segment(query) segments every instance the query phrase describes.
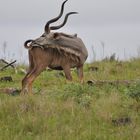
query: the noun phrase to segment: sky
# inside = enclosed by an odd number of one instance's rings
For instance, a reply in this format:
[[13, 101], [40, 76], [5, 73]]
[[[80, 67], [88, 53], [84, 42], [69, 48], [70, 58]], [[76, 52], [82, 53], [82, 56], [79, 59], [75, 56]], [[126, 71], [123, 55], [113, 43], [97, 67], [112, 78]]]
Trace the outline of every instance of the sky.
[[[88, 61], [98, 60], [110, 55], [116, 52], [116, 57], [121, 60], [128, 59], [140, 55], [140, 1], [138, 0], [68, 0], [65, 6], [64, 14], [61, 20], [52, 25], [59, 25], [63, 20], [65, 14], [72, 11], [75, 11], [79, 13], [78, 15], [71, 15], [68, 20], [67, 24], [63, 28], [57, 31], [68, 33], [71, 34], [77, 33], [83, 40], [88, 50], [89, 54]], [[4, 56], [8, 59], [18, 59], [18, 61], [26, 62], [28, 61], [27, 50], [23, 46], [24, 41], [28, 39], [34, 39], [40, 36], [44, 31], [44, 27], [47, 21], [52, 18], [57, 16], [60, 10], [61, 4], [64, 0], [11, 0], [13, 1], [5, 0], [0, 0], [0, 58], [4, 57]]]

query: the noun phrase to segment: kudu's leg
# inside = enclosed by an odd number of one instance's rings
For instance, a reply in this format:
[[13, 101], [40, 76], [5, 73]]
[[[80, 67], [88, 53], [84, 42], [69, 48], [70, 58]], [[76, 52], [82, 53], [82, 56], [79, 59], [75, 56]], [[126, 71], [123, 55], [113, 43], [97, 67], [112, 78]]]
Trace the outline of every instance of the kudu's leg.
[[70, 70], [70, 66], [66, 65], [68, 66], [63, 66], [63, 68], [66, 78], [68, 81], [72, 81], [71, 71]]
[[22, 82], [22, 87], [20, 95], [21, 94], [25, 94], [27, 91], [27, 82], [26, 81], [28, 80], [26, 80], [29, 74], [28, 72], [23, 79]]
[[31, 75], [32, 75], [34, 69], [30, 69], [23, 79], [22, 82], [22, 87], [21, 94], [24, 94], [28, 92], [28, 79], [30, 76]]
[[28, 54], [29, 52], [29, 68], [27, 73], [23, 79], [22, 80], [22, 89], [20, 94], [25, 94], [26, 91], [27, 93], [27, 77], [29, 77], [29, 76], [32, 72], [35, 66], [32, 55], [31, 54], [29, 50]]
[[83, 79], [83, 65], [82, 65], [78, 67], [77, 66], [77, 71], [79, 79], [81, 84], [83, 84], [84, 80]]
[[35, 68], [30, 67], [27, 73], [23, 79], [22, 82], [22, 89], [24, 89], [26, 84], [26, 80], [30, 75], [32, 72], [32, 70]]
[[29, 95], [30, 94], [32, 94], [32, 85], [37, 76], [39, 76], [41, 72], [45, 69], [45, 67], [37, 66], [39, 67], [35, 67], [33, 71], [28, 75], [26, 81]]

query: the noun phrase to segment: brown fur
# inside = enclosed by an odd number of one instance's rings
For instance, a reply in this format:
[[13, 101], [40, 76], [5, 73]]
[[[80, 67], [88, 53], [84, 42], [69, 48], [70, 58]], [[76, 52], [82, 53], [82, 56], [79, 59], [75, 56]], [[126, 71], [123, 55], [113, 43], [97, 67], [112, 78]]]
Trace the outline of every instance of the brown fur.
[[78, 71], [78, 75], [82, 83], [83, 77], [83, 64], [81, 64], [79, 58], [73, 54], [67, 53], [62, 50], [58, 51], [57, 49], [47, 48], [43, 49], [38, 47], [34, 47], [28, 51], [29, 55], [29, 68], [28, 72], [22, 81], [22, 93], [23, 93], [27, 92], [32, 93], [32, 84], [36, 77], [43, 71], [48, 67], [52, 69], [59, 70], [64, 70], [65, 75], [67, 80], [72, 80], [72, 77], [70, 72], [70, 68], [72, 68], [76, 67]]

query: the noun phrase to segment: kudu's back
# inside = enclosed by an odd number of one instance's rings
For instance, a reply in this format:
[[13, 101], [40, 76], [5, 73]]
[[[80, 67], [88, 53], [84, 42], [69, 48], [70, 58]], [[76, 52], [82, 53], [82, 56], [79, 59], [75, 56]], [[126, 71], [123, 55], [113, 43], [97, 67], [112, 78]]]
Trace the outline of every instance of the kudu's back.
[[62, 33], [50, 33], [46, 35], [44, 35], [34, 40], [30, 45], [30, 47], [34, 48], [34, 52], [35, 50], [35, 48], [39, 48], [46, 53], [46, 57], [43, 59], [46, 59], [46, 61], [50, 60], [49, 65], [49, 67], [53, 68], [58, 67], [59, 67], [62, 65], [68, 65], [68, 63], [70, 67], [75, 67], [84, 64], [84, 63], [86, 60], [88, 55], [87, 50], [83, 42], [80, 38], [75, 35], [70, 35]]

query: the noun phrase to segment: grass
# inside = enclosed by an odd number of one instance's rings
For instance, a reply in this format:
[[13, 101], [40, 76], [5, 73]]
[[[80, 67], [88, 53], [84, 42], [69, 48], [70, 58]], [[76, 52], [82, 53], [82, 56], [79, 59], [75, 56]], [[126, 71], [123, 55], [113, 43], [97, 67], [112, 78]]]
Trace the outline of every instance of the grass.
[[[64, 76], [59, 75], [58, 71], [52, 71], [50, 72], [46, 71], [41, 74], [37, 79], [34, 84], [34, 89], [33, 87], [34, 95], [29, 97], [28, 95], [22, 96], [17, 95], [15, 96], [0, 93], [0, 140], [62, 140], [132, 140], [139, 140], [140, 134], [140, 103], [139, 99], [140, 95], [140, 82], [138, 79], [140, 79], [140, 59], [134, 59], [126, 62], [108, 61], [95, 62], [92, 64], [86, 64], [84, 68], [85, 81], [90, 80], [137, 80], [137, 82], [127, 85], [120, 84], [117, 86], [108, 84], [100, 85], [89, 85], [85, 83], [82, 85], [77, 82], [78, 80], [75, 71], [76, 70], [72, 71], [74, 82], [66, 84]], [[3, 88], [12, 87], [21, 88], [21, 81], [24, 76], [25, 75], [21, 73], [15, 74], [14, 70], [8, 68], [7, 70], [0, 72], [0, 77], [10, 75], [12, 75], [14, 82], [0, 82], [0, 87]], [[117, 122], [121, 118], [130, 118], [130, 123], [126, 122]], [[95, 66], [99, 68], [97, 72], [88, 70], [90, 66]], [[117, 124], [116, 126], [112, 120], [116, 120]]]

